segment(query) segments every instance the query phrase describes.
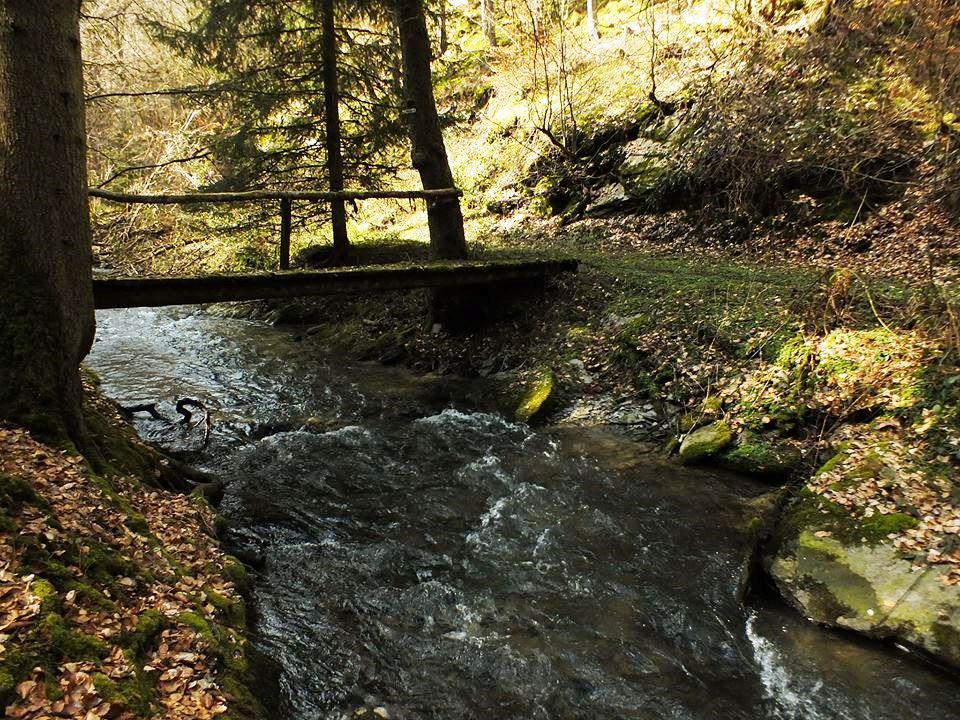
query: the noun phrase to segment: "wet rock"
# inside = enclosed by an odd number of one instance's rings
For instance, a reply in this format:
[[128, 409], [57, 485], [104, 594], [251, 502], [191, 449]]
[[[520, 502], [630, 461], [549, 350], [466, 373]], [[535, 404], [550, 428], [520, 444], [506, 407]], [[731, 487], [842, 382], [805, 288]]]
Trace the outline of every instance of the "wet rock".
[[679, 449], [680, 461], [686, 464], [700, 462], [718, 453], [731, 443], [733, 439], [733, 433], [730, 427], [723, 421], [719, 421], [690, 432], [682, 442]]
[[554, 387], [554, 377], [552, 371], [548, 369], [542, 369], [537, 376], [515, 413], [516, 419], [521, 422], [527, 422], [537, 414], [550, 396]]
[[779, 540], [774, 554], [767, 558], [767, 569], [785, 599], [813, 621], [828, 625], [853, 630], [878, 639], [891, 639], [917, 647], [948, 665], [960, 668], [960, 587], [947, 585], [942, 581], [946, 573], [942, 567], [932, 566], [917, 570], [888, 541], [875, 545], [842, 542], [811, 524], [797, 528], [789, 513], [797, 511], [794, 505], [788, 512], [785, 525], [794, 528], [787, 537]]

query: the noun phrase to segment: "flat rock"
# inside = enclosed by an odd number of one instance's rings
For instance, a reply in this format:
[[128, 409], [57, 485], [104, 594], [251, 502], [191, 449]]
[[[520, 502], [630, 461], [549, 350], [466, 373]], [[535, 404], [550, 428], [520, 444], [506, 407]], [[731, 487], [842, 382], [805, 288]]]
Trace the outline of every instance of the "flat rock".
[[890, 543], [848, 545], [828, 536], [818, 536], [816, 528], [808, 527], [800, 530], [794, 537], [780, 540], [776, 553], [767, 559], [768, 570], [784, 597], [810, 619], [827, 625], [849, 629], [880, 639], [891, 639], [920, 648], [943, 663], [960, 668], [960, 587], [947, 585], [942, 581], [947, 571], [934, 565], [917, 571]]

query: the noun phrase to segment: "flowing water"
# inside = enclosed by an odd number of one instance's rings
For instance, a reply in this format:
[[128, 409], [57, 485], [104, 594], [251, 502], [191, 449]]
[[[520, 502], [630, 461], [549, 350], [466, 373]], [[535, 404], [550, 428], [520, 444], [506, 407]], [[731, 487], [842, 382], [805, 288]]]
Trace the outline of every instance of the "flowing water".
[[404, 372], [329, 358], [308, 339], [297, 343], [289, 332], [179, 309], [103, 312], [90, 364], [102, 375], [106, 392], [124, 404], [163, 400], [162, 411], [175, 418], [171, 400], [188, 395], [211, 408], [215, 422], [208, 447], [201, 449], [202, 430], [143, 418], [140, 433], [181, 451], [195, 449], [198, 463], [230, 480], [223, 506], [229, 547], [262, 560], [253, 595], [256, 643], [282, 666], [283, 717], [296, 719], [370, 717], [459, 719], [716, 718], [849, 719], [960, 718], [960, 685], [911, 657], [857, 638], [819, 629], [770, 599], [742, 606], [739, 589], [748, 541], [745, 528], [765, 487], [728, 474], [676, 467], [648, 453], [645, 447], [611, 431], [570, 427], [543, 433], [511, 422], [489, 408], [485, 386], [449, 379], [414, 377]]

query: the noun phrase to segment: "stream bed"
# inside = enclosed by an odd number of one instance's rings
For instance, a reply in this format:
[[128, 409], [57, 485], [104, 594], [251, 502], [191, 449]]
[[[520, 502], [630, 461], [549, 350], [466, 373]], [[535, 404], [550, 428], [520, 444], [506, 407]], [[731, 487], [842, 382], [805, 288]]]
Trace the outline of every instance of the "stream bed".
[[506, 720], [621, 718], [666, 719], [902, 720], [906, 718], [960, 718], [960, 686], [955, 679], [895, 649], [814, 626], [774, 599], [740, 602], [744, 559], [750, 550], [747, 526], [768, 486], [722, 472], [678, 467], [612, 429], [573, 427], [533, 430], [496, 414], [484, 384], [447, 377], [416, 377], [404, 371], [328, 357], [309, 337], [299, 342], [291, 332], [183, 308], [99, 311], [98, 339], [87, 362], [102, 376], [104, 392], [125, 405], [155, 401], [172, 418], [177, 397], [195, 397], [213, 412], [210, 442], [202, 448], [203, 430], [138, 416], [138, 430], [145, 438], [193, 455], [195, 464], [229, 480], [223, 505], [226, 547], [262, 561], [252, 596], [254, 643], [281, 666], [282, 717], [291, 720], [368, 717]]

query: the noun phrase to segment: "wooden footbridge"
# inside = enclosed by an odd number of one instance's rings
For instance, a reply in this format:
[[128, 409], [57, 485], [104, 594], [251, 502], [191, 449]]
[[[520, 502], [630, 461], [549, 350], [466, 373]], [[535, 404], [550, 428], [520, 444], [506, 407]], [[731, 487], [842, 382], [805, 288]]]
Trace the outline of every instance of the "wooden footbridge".
[[555, 274], [577, 271], [578, 262], [572, 259], [531, 261], [443, 261], [412, 265], [389, 265], [318, 270], [290, 270], [290, 250], [292, 206], [294, 202], [338, 202], [380, 198], [399, 199], [423, 199], [429, 203], [459, 197], [461, 192], [455, 189], [413, 191], [333, 192], [299, 192], [253, 191], [225, 193], [201, 193], [186, 195], [130, 195], [91, 189], [90, 196], [119, 203], [170, 204], [227, 203], [280, 201], [279, 272], [167, 277], [110, 277], [93, 279], [95, 307], [99, 309], [139, 307], [374, 292], [426, 288], [481, 288], [494, 285], [535, 286]]
[[93, 280], [95, 307], [99, 309], [192, 304], [274, 298], [285, 298], [426, 288], [465, 288], [523, 282], [536, 283], [558, 273], [577, 271], [577, 260], [552, 260], [548, 261], [447, 262], [435, 264], [363, 267], [331, 270], [173, 277], [105, 278]]

